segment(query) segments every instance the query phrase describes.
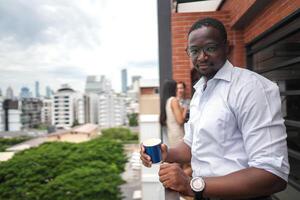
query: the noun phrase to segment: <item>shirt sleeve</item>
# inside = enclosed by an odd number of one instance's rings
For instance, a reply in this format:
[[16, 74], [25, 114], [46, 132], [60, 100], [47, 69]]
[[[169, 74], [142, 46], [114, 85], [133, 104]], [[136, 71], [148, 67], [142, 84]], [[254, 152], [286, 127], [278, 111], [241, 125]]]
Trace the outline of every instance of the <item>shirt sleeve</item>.
[[189, 122], [185, 122], [187, 123], [184, 123], [184, 132], [185, 134], [183, 139], [186, 144], [190, 147], [192, 146], [192, 135], [191, 124]]
[[238, 126], [243, 136], [244, 147], [248, 156], [248, 162], [249, 166], [263, 169], [272, 173], [280, 177], [286, 181], [288, 180], [289, 168], [286, 139], [287, 137], [286, 130], [281, 112], [281, 102], [278, 87], [271, 82], [264, 83], [258, 80], [247, 84], [236, 91], [236, 106], [235, 113], [237, 120]]

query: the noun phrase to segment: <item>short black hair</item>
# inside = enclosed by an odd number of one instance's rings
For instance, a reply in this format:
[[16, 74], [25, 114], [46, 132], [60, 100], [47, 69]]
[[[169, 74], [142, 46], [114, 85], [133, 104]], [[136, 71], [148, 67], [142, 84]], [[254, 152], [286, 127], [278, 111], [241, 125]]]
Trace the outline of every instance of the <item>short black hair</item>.
[[220, 21], [214, 18], [206, 17], [208, 18], [204, 18], [197, 21], [192, 25], [188, 33], [188, 37], [189, 36], [191, 32], [202, 27], [202, 26], [206, 26], [206, 27], [210, 26], [215, 28], [220, 32], [221, 36], [224, 40], [225, 41], [227, 41], [227, 32], [225, 27], [223, 23]]

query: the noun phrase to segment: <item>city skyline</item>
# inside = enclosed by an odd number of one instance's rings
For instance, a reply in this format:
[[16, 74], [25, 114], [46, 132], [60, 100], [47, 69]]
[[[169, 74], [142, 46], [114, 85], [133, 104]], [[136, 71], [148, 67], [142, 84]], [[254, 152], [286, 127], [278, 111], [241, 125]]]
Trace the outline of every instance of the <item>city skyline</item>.
[[[82, 92], [85, 93], [85, 90], [79, 90], [71, 85], [66, 83], [64, 83], [58, 86], [58, 88], [54, 88], [50, 85], [46, 85], [42, 82], [33, 80], [31, 85], [21, 85], [20, 88], [17, 88], [12, 85], [9, 85], [8, 83], [8, 87], [1, 87], [0, 85], [0, 91], [2, 92], [2, 96], [6, 96], [6, 92], [8, 88], [12, 88], [14, 97], [20, 97], [22, 96], [22, 92], [24, 88], [28, 89], [28, 93], [29, 92], [31, 97], [37, 97], [36, 94], [36, 83], [38, 82], [39, 88], [39, 97], [48, 97], [49, 99], [49, 95], [51, 92], [55, 92], [54, 93], [59, 89], [65, 84], [70, 85], [70, 87], [76, 91]], [[137, 79], [138, 78], [143, 78], [143, 76], [138, 76], [134, 75], [129, 78], [130, 82], [127, 82], [127, 87], [131, 86], [133, 81]], [[101, 75], [94, 76], [99, 77], [104, 76], [108, 81], [112, 82], [112, 80], [108, 79], [106, 76], [102, 75]], [[122, 92], [121, 89], [119, 91], [112, 88], [115, 92]], [[84, 84], [84, 88], [86, 84], [86, 79], [83, 84]], [[120, 77], [120, 82], [122, 81], [122, 77]], [[87, 76], [85, 78], [89, 77], [91, 76]], [[121, 70], [120, 75], [122, 72]], [[0, 95], [1, 97], [1, 93]]]
[[50, 85], [55, 91], [61, 84], [66, 83], [73, 85], [76, 90], [84, 91], [85, 76], [103, 74], [112, 80], [112, 87], [117, 91], [121, 90], [120, 72], [123, 67], [127, 68], [128, 76], [142, 75], [146, 78], [158, 78], [158, 54], [156, 1], [147, 1], [133, 0], [129, 2], [110, 0], [87, 1], [73, 0], [52, 1], [48, 0], [23, 2], [12, 0], [0, 6], [0, 79], [0, 83], [2, 91], [11, 86], [18, 93], [23, 86], [30, 87], [31, 91], [35, 81], [40, 81], [40, 89]]

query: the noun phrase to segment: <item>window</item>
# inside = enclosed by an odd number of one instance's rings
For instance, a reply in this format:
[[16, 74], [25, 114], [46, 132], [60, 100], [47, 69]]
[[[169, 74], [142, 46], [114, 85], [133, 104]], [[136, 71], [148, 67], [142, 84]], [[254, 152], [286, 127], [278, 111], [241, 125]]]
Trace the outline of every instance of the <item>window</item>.
[[287, 130], [287, 138], [289, 158], [291, 170], [290, 169], [289, 185], [296, 189], [300, 196], [300, 22], [299, 24], [300, 16], [300, 10], [285, 19], [279, 24], [275, 25], [273, 29], [270, 30], [255, 41], [247, 46], [247, 66], [253, 66], [252, 69], [260, 74], [273, 81], [279, 86], [282, 104], [282, 112], [284, 117]]

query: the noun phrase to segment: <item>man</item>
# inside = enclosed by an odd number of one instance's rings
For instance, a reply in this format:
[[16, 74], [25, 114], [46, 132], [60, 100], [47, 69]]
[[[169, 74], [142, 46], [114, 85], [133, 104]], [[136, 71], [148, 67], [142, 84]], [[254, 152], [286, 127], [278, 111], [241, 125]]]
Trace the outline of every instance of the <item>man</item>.
[[[163, 161], [169, 162], [161, 165], [159, 173], [160, 180], [165, 187], [179, 192], [185, 195], [193, 196], [197, 199], [209, 198], [232, 199], [270, 199], [270, 195], [285, 189], [288, 180], [289, 168], [286, 141], [286, 132], [283, 119], [281, 115], [281, 104], [278, 87], [272, 82], [257, 74], [248, 70], [235, 67], [227, 60], [228, 48], [227, 34], [223, 24], [218, 20], [211, 18], [206, 18], [196, 22], [191, 28], [188, 34], [188, 43], [187, 52], [190, 57], [194, 67], [202, 77], [194, 86], [195, 92], [190, 104], [190, 119], [185, 125], [185, 139], [175, 147], [168, 150], [166, 145], [161, 144]], [[191, 162], [193, 173], [192, 180], [184, 174], [177, 163]], [[146, 167], [151, 167], [150, 157], [145, 154], [141, 146], [141, 159]]]

